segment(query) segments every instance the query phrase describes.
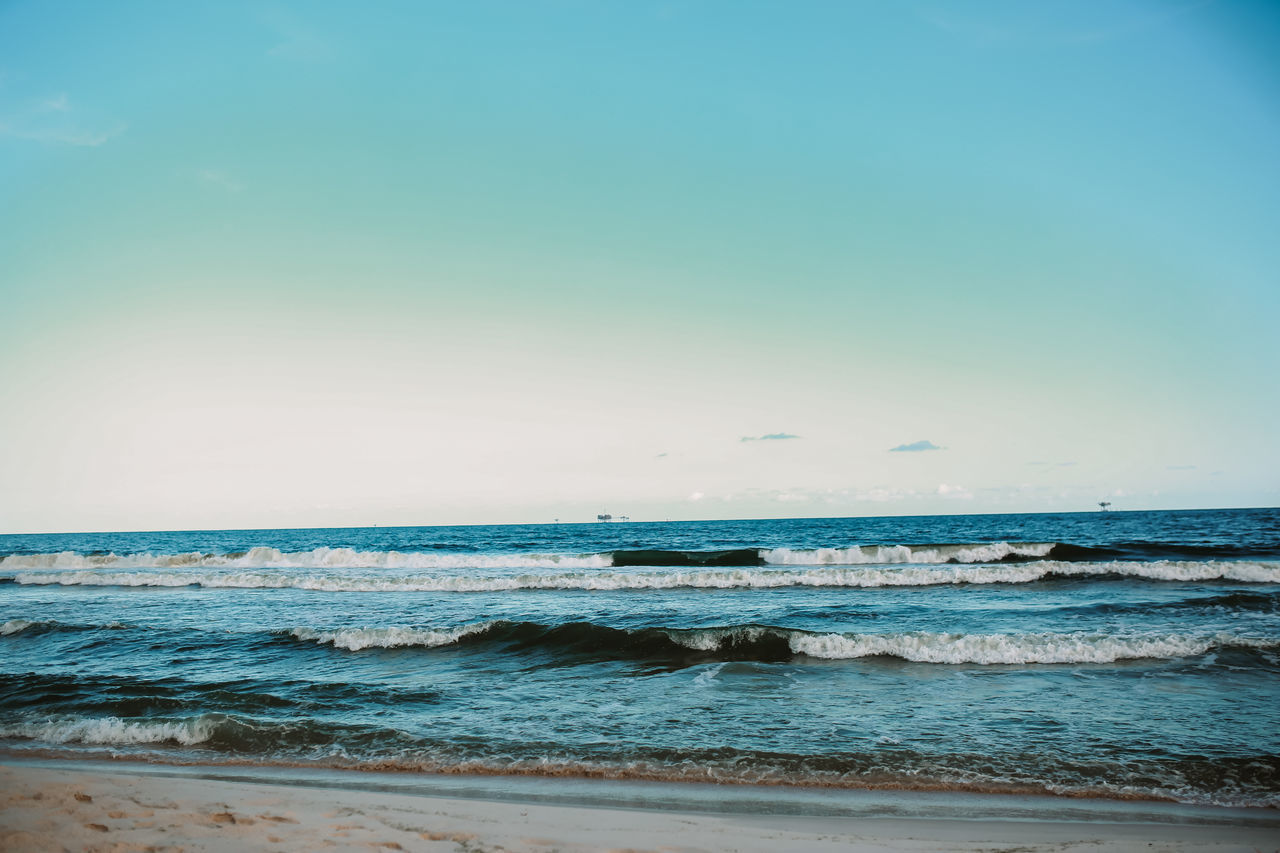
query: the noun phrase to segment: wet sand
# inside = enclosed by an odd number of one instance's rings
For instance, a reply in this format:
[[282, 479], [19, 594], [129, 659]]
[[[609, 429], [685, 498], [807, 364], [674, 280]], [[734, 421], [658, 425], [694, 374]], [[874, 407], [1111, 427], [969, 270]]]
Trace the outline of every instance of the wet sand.
[[[412, 777], [404, 777], [391, 789], [372, 789], [366, 774], [330, 774], [320, 777], [260, 770], [229, 780], [191, 771], [116, 763], [76, 764], [7, 762], [0, 766], [0, 851], [181, 851], [306, 850], [539, 851], [637, 850], [666, 851], [1031, 851], [1270, 851], [1280, 849], [1280, 815], [1270, 810], [1197, 809], [1147, 803], [1069, 802], [1040, 809], [1034, 800], [993, 796], [951, 801], [951, 807], [931, 809], [943, 816], [904, 813], [929, 811], [928, 802], [905, 794], [895, 817], [891, 795], [881, 794], [858, 814], [768, 814], [750, 801], [768, 802], [769, 792], [757, 790], [717, 812], [706, 810], [698, 791], [670, 785], [651, 787], [649, 801], [668, 803], [663, 809], [554, 804], [529, 794], [556, 790], [556, 780], [538, 780], [509, 791], [488, 787], [490, 799], [440, 796], [440, 790], [463, 790], [455, 779], [417, 788]], [[688, 801], [687, 811], [669, 804]]]

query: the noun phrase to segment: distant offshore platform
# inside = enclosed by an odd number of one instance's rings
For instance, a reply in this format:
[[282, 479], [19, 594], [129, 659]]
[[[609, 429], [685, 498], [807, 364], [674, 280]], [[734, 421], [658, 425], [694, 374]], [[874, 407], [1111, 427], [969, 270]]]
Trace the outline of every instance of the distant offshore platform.
[[[607, 513], [602, 513], [597, 515], [597, 522], [610, 522], [615, 520], [611, 514]], [[628, 516], [620, 516], [617, 520], [623, 522], [627, 522], [630, 520]]]

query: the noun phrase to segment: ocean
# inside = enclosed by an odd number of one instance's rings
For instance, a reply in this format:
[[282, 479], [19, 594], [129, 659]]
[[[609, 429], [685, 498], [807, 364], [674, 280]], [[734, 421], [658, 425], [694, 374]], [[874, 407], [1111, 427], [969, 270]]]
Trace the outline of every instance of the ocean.
[[1280, 509], [682, 522], [16, 535], [0, 536], [0, 749], [10, 755], [137, 759], [145, 761], [862, 788], [1031, 793], [1280, 808]]

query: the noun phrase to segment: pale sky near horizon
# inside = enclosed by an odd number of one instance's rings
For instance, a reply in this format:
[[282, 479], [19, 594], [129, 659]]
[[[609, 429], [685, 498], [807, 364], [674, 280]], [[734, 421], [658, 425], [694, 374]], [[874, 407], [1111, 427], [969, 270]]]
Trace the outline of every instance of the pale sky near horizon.
[[1280, 505], [1280, 5], [1262, 2], [563, 3], [3, 3], [0, 16], [0, 532], [580, 521], [605, 511], [640, 519], [1092, 510], [1101, 499], [1123, 509]]

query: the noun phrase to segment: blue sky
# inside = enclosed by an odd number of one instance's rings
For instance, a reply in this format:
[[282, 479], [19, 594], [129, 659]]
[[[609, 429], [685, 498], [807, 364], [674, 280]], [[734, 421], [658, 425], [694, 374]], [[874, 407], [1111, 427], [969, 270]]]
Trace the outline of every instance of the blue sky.
[[1271, 3], [595, 3], [213, 4], [13, 4], [0, 7], [0, 386], [0, 529], [33, 530], [531, 521], [625, 513], [637, 519], [1086, 509], [1107, 498], [1119, 508], [1277, 504], [1280, 484], [1277, 322], [1280, 318], [1280, 11]]

